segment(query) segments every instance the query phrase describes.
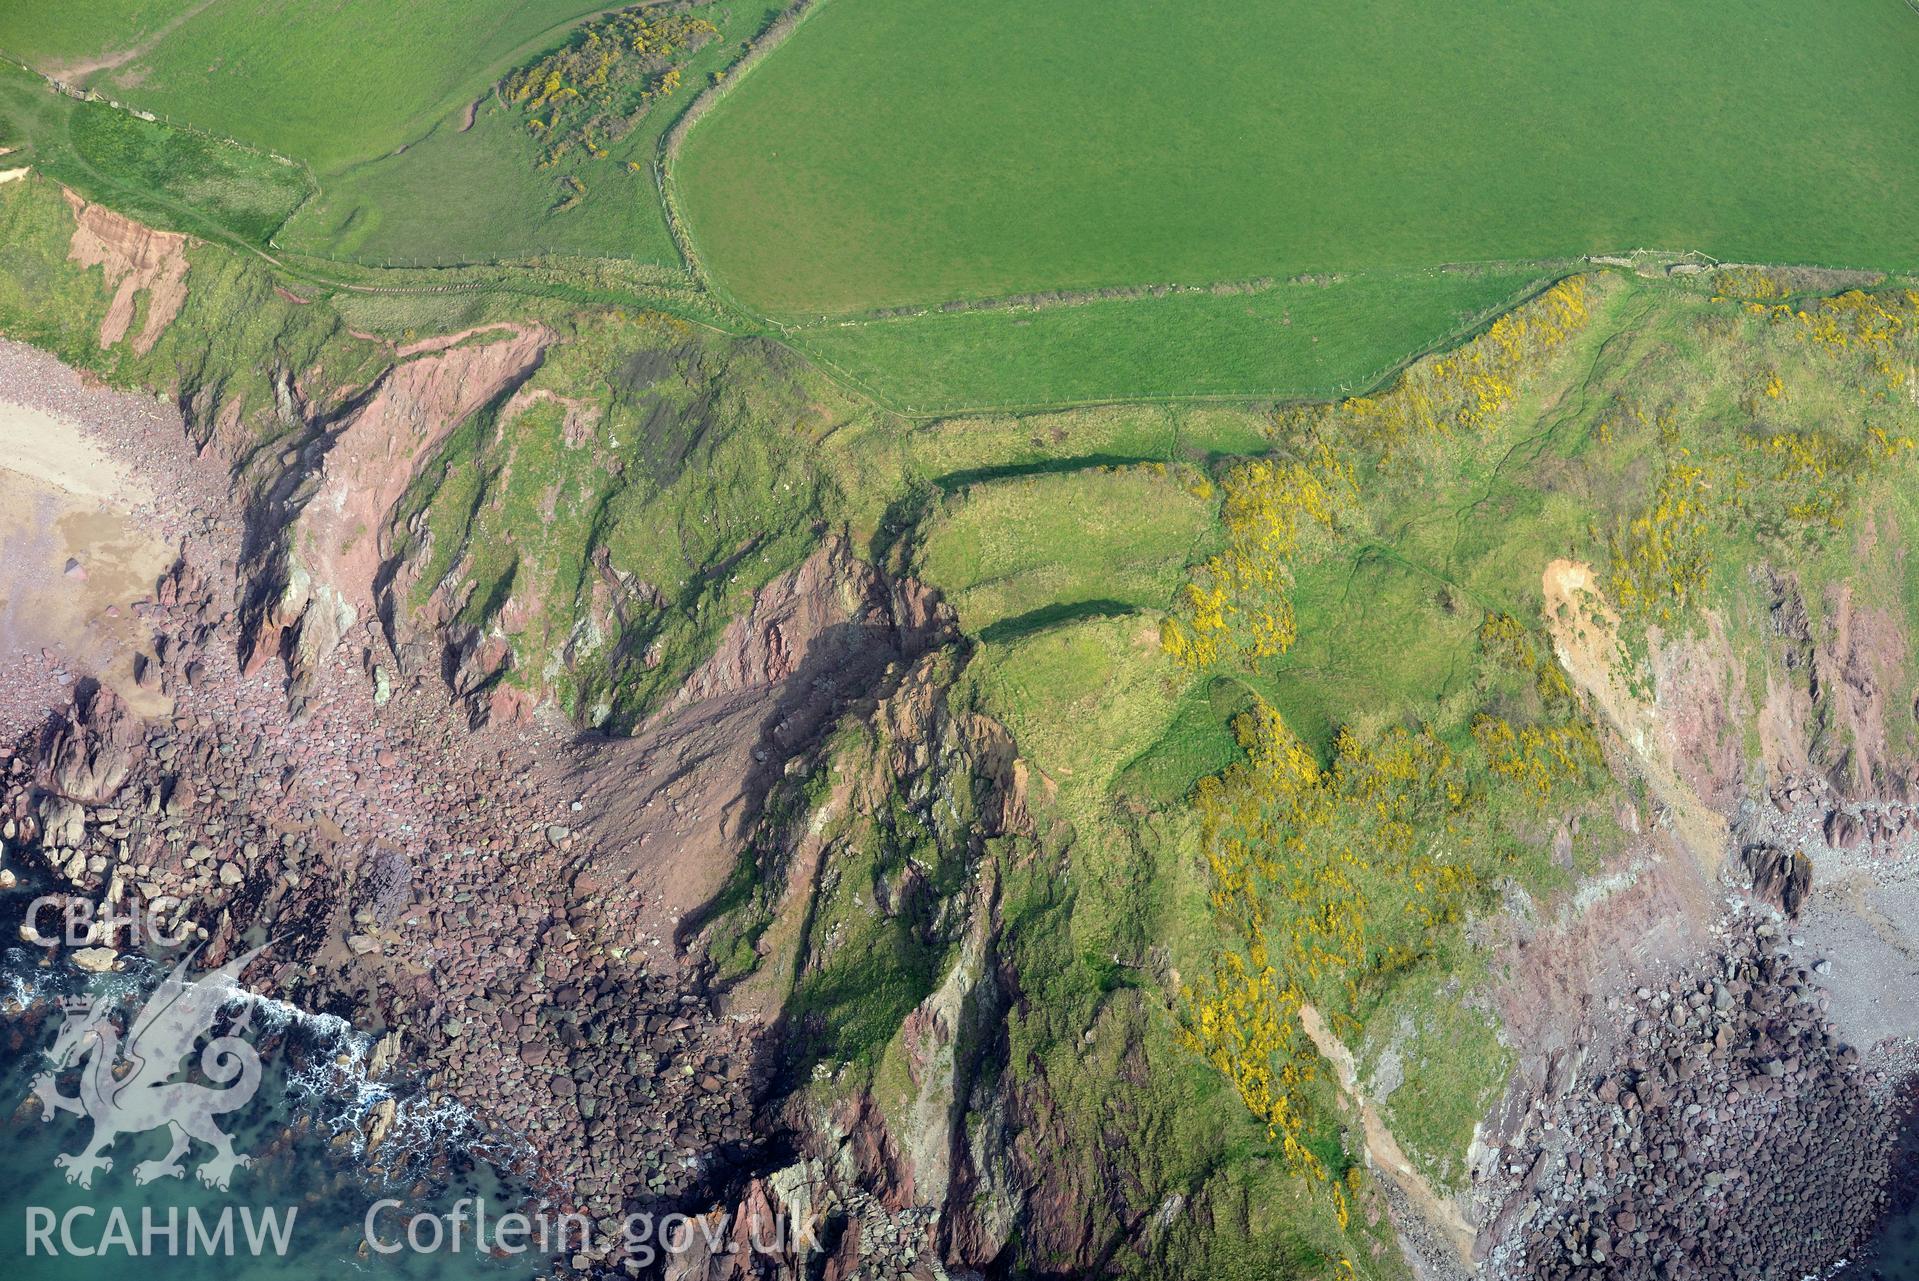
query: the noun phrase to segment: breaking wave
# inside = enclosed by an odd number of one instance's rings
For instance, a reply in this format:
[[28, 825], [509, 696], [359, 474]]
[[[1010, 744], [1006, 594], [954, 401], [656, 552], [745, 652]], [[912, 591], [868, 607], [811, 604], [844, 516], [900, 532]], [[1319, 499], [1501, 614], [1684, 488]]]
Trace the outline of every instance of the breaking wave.
[[[435, 1096], [418, 1077], [378, 1053], [379, 1039], [334, 1014], [311, 1013], [279, 998], [247, 993], [235, 996], [246, 1037], [258, 1047], [284, 1085], [284, 1121], [307, 1119], [335, 1150], [386, 1185], [410, 1184], [423, 1178], [434, 1181], [452, 1157], [465, 1156], [503, 1170], [524, 1165], [532, 1153], [524, 1139], [488, 1133], [472, 1108], [446, 1095]], [[87, 974], [65, 959], [49, 964], [44, 950], [17, 944], [0, 951], [0, 1000], [23, 1017], [44, 1016], [63, 999], [106, 995], [132, 1010], [164, 975], [161, 968], [137, 954], [123, 954], [114, 972]], [[368, 1149], [377, 1118], [384, 1120], [385, 1132], [376, 1148]]]

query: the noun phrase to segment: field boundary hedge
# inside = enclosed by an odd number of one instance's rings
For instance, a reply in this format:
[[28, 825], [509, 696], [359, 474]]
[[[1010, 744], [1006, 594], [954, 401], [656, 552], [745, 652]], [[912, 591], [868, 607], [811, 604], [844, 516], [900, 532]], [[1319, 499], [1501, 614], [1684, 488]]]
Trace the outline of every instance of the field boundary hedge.
[[741, 57], [727, 67], [721, 78], [700, 91], [661, 136], [654, 164], [654, 174], [669, 232], [681, 257], [684, 268], [700, 286], [716, 294], [737, 311], [783, 329], [779, 322], [758, 313], [718, 286], [706, 269], [689, 224], [681, 211], [673, 168], [686, 137], [694, 126], [715, 108], [740, 82], [789, 39], [807, 18], [824, 6], [829, 0], [795, 0], [753, 40]]

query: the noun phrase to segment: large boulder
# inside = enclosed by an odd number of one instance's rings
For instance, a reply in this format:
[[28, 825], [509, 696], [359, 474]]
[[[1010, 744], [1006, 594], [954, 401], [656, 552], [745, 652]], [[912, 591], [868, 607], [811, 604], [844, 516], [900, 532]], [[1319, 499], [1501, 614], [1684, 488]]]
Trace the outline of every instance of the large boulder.
[[112, 800], [144, 753], [144, 723], [108, 687], [97, 685], [79, 692], [63, 720], [54, 727], [39, 765], [37, 780], [41, 790], [83, 806], [98, 806]]
[[1789, 917], [1796, 917], [1811, 887], [1812, 863], [1802, 851], [1789, 852], [1772, 846], [1759, 845], [1746, 848], [1741, 854], [1751, 880], [1755, 896], [1776, 905]]
[[1835, 809], [1828, 816], [1824, 826], [1826, 843], [1835, 850], [1849, 850], [1857, 848], [1861, 841], [1863, 833], [1858, 820], [1851, 814], [1842, 809]]

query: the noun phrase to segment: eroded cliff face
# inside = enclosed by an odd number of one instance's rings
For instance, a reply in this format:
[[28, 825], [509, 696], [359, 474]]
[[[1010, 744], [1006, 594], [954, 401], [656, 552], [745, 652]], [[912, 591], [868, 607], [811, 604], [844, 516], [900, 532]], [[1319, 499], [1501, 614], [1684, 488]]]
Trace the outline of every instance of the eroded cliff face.
[[[1864, 806], [1880, 819], [1879, 805], [1894, 807], [1883, 819], [1860, 827], [1860, 834], [1882, 845], [1905, 832], [1903, 806], [1919, 795], [1919, 767], [1909, 750], [1919, 713], [1912, 672], [1909, 640], [1887, 603], [1872, 603], [1862, 584], [1840, 583], [1827, 589], [1814, 625], [1797, 581], [1790, 573], [1770, 573], [1771, 627], [1778, 640], [1777, 663], [1770, 670], [1760, 730], [1769, 791], [1778, 799], [1796, 800], [1792, 792], [1824, 791], [1856, 823]], [[1844, 824], [1837, 835], [1851, 837]]]
[[1736, 625], [1710, 609], [1686, 634], [1649, 636], [1642, 696], [1625, 696], [1633, 665], [1623, 651], [1592, 654], [1623, 754], [1656, 799], [1624, 869], [1603, 882], [1578, 916], [1519, 934], [1522, 968], [1507, 986], [1504, 1013], [1530, 1051], [1476, 1145], [1477, 1262], [1498, 1277], [1802, 1275], [1820, 1270], [1865, 1241], [1885, 1207], [1919, 1032], [1919, 1002], [1900, 978], [1919, 954], [1916, 919], [1913, 708], [1919, 677], [1891, 608], [1860, 605], [1861, 581], [1833, 583], [1810, 610], [1792, 569], [1767, 566], [1747, 586], [1761, 633], [1735, 642]]
[[[995, 842], [1032, 835], [1009, 735], [951, 700], [963, 661], [936, 600], [830, 543], [772, 585], [728, 637], [692, 696], [631, 739], [583, 738], [560, 747], [512, 727], [447, 731], [444, 693], [418, 682], [376, 706], [367, 673], [381, 637], [363, 621], [311, 665], [301, 703], [241, 669], [232, 583], [210, 582], [193, 547], [155, 592], [148, 672], [175, 700], [171, 715], [147, 721], [92, 684], [13, 756], [0, 801], [10, 840], [66, 894], [130, 898], [220, 963], [263, 925], [285, 938], [247, 977], [258, 988], [391, 1036], [397, 1068], [419, 1072], [529, 1144], [527, 1171], [572, 1205], [602, 1215], [666, 1207], [708, 1212], [713, 1232], [748, 1232], [771, 1216], [813, 1225], [825, 1256], [796, 1245], [789, 1275], [885, 1275], [998, 1260], [1018, 1231], [1089, 1266], [1105, 1245], [1050, 1164], [1071, 1131], [1054, 1120], [1045, 1084], [984, 1079], [1020, 984], [1001, 953]], [[717, 981], [711, 961], [716, 900], [739, 859], [759, 859], [770, 910], [764, 965], [785, 978], [765, 986]], [[673, 1275], [764, 1275], [769, 1262], [700, 1253], [690, 1238]], [[103, 934], [75, 955], [101, 969], [129, 939]], [[619, 1261], [611, 1236], [583, 1251], [582, 1272]], [[883, 1045], [884, 1080], [839, 1057]], [[797, 802], [830, 776], [838, 798], [815, 810]], [[877, 975], [878, 992], [817, 997]], [[393, 1125], [392, 1116], [367, 1116], [369, 1138]], [[855, 1023], [870, 1045], [844, 1040]]]
[[[315, 670], [357, 621], [374, 616], [383, 581], [393, 575], [391, 532], [398, 504], [435, 448], [478, 410], [506, 400], [536, 368], [553, 336], [539, 326], [506, 326], [485, 333], [399, 349], [396, 363], [334, 411], [305, 415], [306, 441], [282, 456], [283, 467], [256, 510], [258, 551], [248, 564], [254, 581], [246, 609], [243, 667], [249, 674], [275, 659], [285, 662], [292, 698], [301, 698]], [[456, 693], [466, 698], [482, 691], [470, 674], [474, 659], [500, 667], [505, 655], [481, 653], [452, 667]], [[296, 384], [288, 392], [295, 407], [335, 400], [335, 396], [310, 394]], [[463, 653], [474, 648], [474, 637], [463, 635], [444, 644]], [[403, 618], [394, 624], [412, 630], [412, 620]]]
[[921, 655], [953, 643], [950, 614], [913, 582], [889, 582], [841, 537], [829, 536], [811, 557], [761, 591], [749, 611], [726, 628], [713, 655], [685, 681], [676, 695], [629, 736], [605, 740], [579, 758], [576, 776], [582, 827], [601, 838], [608, 855], [592, 870], [596, 883], [642, 883], [675, 922], [690, 921], [717, 896], [765, 825], [786, 779], [811, 767], [817, 742], [844, 710], [885, 697]]
[[[136, 670], [173, 708], [148, 720], [88, 685], [7, 759], [0, 811], [36, 870], [78, 895], [123, 889], [225, 958], [264, 921], [298, 940], [250, 976], [267, 990], [398, 1035], [401, 1059], [527, 1141], [539, 1178], [594, 1215], [670, 1207], [697, 1215], [669, 1268], [673, 1277], [1183, 1274], [1254, 1267], [1273, 1189], [1210, 1165], [1238, 1139], [1170, 1036], [1180, 978], [1162, 945], [1085, 957], [1072, 912], [1092, 839], [1150, 844], [1150, 816], [1124, 812], [1107, 832], [1078, 831], [1007, 726], [984, 712], [953, 613], [898, 561], [874, 564], [849, 526], [797, 507], [786, 525], [713, 536], [692, 573], [642, 572], [597, 533], [581, 545], [564, 608], [508, 554], [418, 499], [538, 432], [564, 460], [514, 516], [529, 527], [622, 499], [582, 475], [662, 490], [740, 410], [702, 347], [668, 325], [628, 331], [603, 388], [541, 380], [587, 345], [556, 322], [487, 327], [404, 345], [355, 337], [351, 357], [259, 356], [269, 394], [244, 396], [232, 371], [201, 368], [172, 387], [193, 443], [230, 484], [231, 521], [190, 538], [140, 614], [153, 631]], [[1913, 841], [1917, 686], [1897, 614], [1844, 583], [1805, 593], [1785, 567], [1754, 584], [1768, 623], [1764, 654], [1729, 615], [1648, 643], [1643, 670], [1626, 671], [1602, 610], [1557, 638], [1619, 777], [1645, 785], [1585, 814], [1629, 833], [1619, 861], [1583, 881], [1554, 920], [1511, 895], [1495, 1002], [1520, 1068], [1464, 1161], [1474, 1176], [1437, 1218], [1478, 1229], [1477, 1263], [1510, 1276], [1691, 1267], [1694, 1240], [1807, 1212], [1854, 1232], [1870, 1213], [1888, 1068], [1872, 1051], [1919, 1016], [1882, 996], [1913, 947], [1911, 899], [1880, 875]], [[188, 243], [75, 203], [70, 259], [104, 282], [89, 341], [150, 354], [190, 321], [203, 270]], [[1395, 1224], [1426, 1276], [1458, 1273], [1457, 1241], [1422, 1255], [1420, 1207], [1359, 1181], [1349, 1210], [1374, 1231], [1372, 1267], [1395, 1275]], [[1810, 1176], [1708, 1181], [1702, 1116], [1723, 1122], [1744, 1170], [1785, 1149]], [[594, 701], [558, 707], [570, 680], [610, 705], [657, 672], [660, 690], [627, 699], [622, 735], [587, 733]], [[722, 623], [670, 636], [658, 621], [702, 592], [728, 606]], [[1598, 586], [1591, 569], [1560, 561], [1543, 584], [1571, 607]], [[754, 355], [793, 434], [819, 411]], [[712, 513], [691, 503], [654, 527], [659, 538], [695, 541]], [[576, 1263], [583, 1273], [617, 1266], [617, 1242], [602, 1234]], [[616, 452], [617, 415], [651, 433], [638, 455]], [[463, 502], [501, 509], [521, 496], [481, 484]], [[1542, 839], [1570, 848], [1577, 819], [1553, 817]], [[1813, 1259], [1776, 1231], [1770, 1256]], [[536, 625], [548, 609], [573, 621], [557, 637]], [[791, 479], [777, 466], [757, 504]]]
[[[991, 1265], [1021, 1250], [1092, 1267], [1113, 1245], [1113, 1211], [1089, 1210], [1124, 1164], [1101, 1164], [1062, 1117], [1043, 1073], [1005, 1071], [1008, 1012], [1026, 997], [1003, 943], [998, 886], [1006, 868], [1038, 858], [1024, 765], [1008, 732], [955, 694], [967, 653], [936, 593], [863, 560], [839, 531], [811, 530], [812, 551], [768, 582], [630, 736], [576, 736], [545, 706], [541, 681], [507, 684], [518, 655], [508, 627], [474, 621], [421, 574], [433, 547], [401, 537], [409, 492], [453, 433], [558, 403], [525, 384], [565, 339], [548, 327], [506, 325], [378, 351], [371, 364], [279, 363], [269, 369], [270, 398], [248, 400], [217, 379], [177, 393], [196, 466], [226, 469], [236, 517], [189, 540], [140, 612], [149, 638], [135, 669], [170, 711], [144, 719], [92, 684], [11, 756], [0, 806], [33, 867], [73, 895], [127, 894], [221, 961], [263, 923], [289, 938], [248, 977], [258, 988], [391, 1034], [395, 1059], [528, 1140], [535, 1172], [569, 1203], [603, 1214], [659, 1205], [728, 1214], [735, 1233], [778, 1211], [817, 1226], [825, 1258], [796, 1251], [792, 1274], [861, 1275]], [[73, 259], [112, 287], [100, 344], [123, 344], [143, 296], [148, 324], [130, 342], [146, 353], [192, 299], [191, 244], [74, 201]], [[747, 946], [762, 953], [743, 982], [721, 973], [729, 884], [746, 865], [764, 917]], [[638, 592], [601, 554], [588, 604]], [[563, 404], [562, 444], [587, 447], [594, 413]], [[679, 1275], [723, 1275], [740, 1260], [685, 1254]], [[88, 965], [111, 965], [120, 937], [84, 949]], [[1066, 1181], [1055, 1166], [1062, 1143], [1085, 1165]], [[613, 1263], [610, 1238], [586, 1253]]]
[[179, 313], [185, 298], [188, 269], [186, 236], [153, 229], [81, 198], [70, 191], [62, 191], [76, 222], [68, 257], [83, 268], [99, 267], [114, 295], [98, 327], [97, 342], [105, 349], [125, 338], [135, 317], [138, 300], [144, 295], [146, 311], [140, 330], [131, 341], [135, 353], [149, 354], [160, 335]]
[[[780, 1066], [768, 1118], [785, 1137], [786, 1163], [752, 1175], [736, 1198], [711, 1205], [702, 1222], [740, 1232], [771, 1217], [815, 1226], [814, 1244], [777, 1256], [697, 1251], [677, 1261], [669, 1275], [686, 1278], [939, 1275], [1048, 1269], [1081, 1274], [1099, 1268], [1138, 1223], [1114, 1222], [1110, 1205], [1136, 1177], [1123, 1150], [1090, 1151], [1089, 1134], [1059, 1114], [1061, 1105], [1038, 1061], [1011, 1062], [1010, 1023], [1031, 998], [1004, 911], [1002, 879], [1014, 864], [1042, 858], [1014, 743], [1003, 727], [955, 702], [964, 655], [949, 646], [897, 667], [880, 697], [847, 721], [798, 777], [815, 806], [770, 816], [751, 841], [764, 894], [746, 909], [756, 950], [751, 976], [729, 987], [723, 1008], [762, 1027], [764, 1051]], [[1141, 1077], [1148, 1070], [1137, 1045], [1120, 1048], [1126, 1071]], [[721, 918], [697, 942], [713, 946], [733, 922]], [[1122, 1097], [1107, 1122], [1121, 1124]], [[846, 1024], [867, 1026], [849, 1041]]]
[[[446, 684], [475, 724], [494, 718], [524, 722], [538, 705], [559, 701], [572, 718], [630, 728], [659, 707], [711, 653], [723, 620], [749, 605], [759, 586], [806, 560], [829, 527], [819, 510], [828, 482], [804, 462], [808, 436], [833, 424], [768, 348], [719, 340], [666, 317], [590, 309], [548, 323], [500, 322], [400, 343], [357, 331], [328, 305], [281, 288], [266, 265], [177, 233], [159, 232], [35, 179], [9, 191], [22, 277], [55, 276], [56, 293], [27, 318], [44, 341], [118, 383], [139, 383], [176, 401], [193, 444], [225, 464], [247, 525], [240, 553], [244, 669], [281, 671], [297, 706], [317, 666], [360, 621], [377, 620], [392, 653], [382, 672], [388, 684], [420, 676]], [[731, 450], [759, 479], [688, 471], [690, 458]], [[664, 587], [634, 574], [634, 561], [683, 578]], [[435, 505], [449, 481], [469, 496], [464, 507]], [[672, 555], [654, 555], [663, 521]]]
[[[1003, 731], [950, 706], [955, 655], [937, 650], [895, 667], [882, 695], [843, 723], [837, 742], [801, 768], [834, 779], [817, 809], [772, 815], [752, 844], [766, 873], [755, 974], [730, 988], [723, 1008], [757, 1026], [780, 1083], [768, 1098], [769, 1122], [785, 1135], [785, 1163], [753, 1174], [736, 1198], [708, 1206], [704, 1221], [741, 1231], [769, 1215], [814, 1227], [813, 1237], [776, 1257], [696, 1252], [678, 1260], [669, 1275], [685, 1278], [900, 1275], [963, 1256], [997, 1257], [1021, 1214], [1023, 1190], [977, 1177], [974, 1145], [982, 1140], [975, 1111], [991, 1092], [974, 1089], [1007, 1001], [999, 956], [996, 875], [987, 844], [1018, 834], [1022, 822]], [[838, 1005], [808, 998], [853, 979], [871, 986]], [[841, 1024], [872, 1020], [863, 1046], [848, 1043]], [[985, 1238], [953, 1244], [988, 1220]], [[902, 860], [901, 842], [930, 841]], [[869, 950], [883, 938], [895, 949], [891, 957]]]

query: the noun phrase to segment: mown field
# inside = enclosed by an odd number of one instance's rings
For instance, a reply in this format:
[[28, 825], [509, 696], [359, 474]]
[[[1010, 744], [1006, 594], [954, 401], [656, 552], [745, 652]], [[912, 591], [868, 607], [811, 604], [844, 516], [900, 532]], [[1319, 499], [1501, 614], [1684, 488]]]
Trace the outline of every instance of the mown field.
[[716, 280], [751, 306], [788, 319], [1019, 293], [1572, 255], [1645, 246], [1703, 251], [1723, 259], [1881, 268], [1919, 264], [1919, 225], [1908, 214], [1919, 192], [1919, 17], [1901, 0], [1617, 0], [1597, 10], [1535, 0], [1501, 5], [1409, 5], [1400, 0], [1303, 0], [1281, 5], [983, 1], [962, 8], [929, 0], [826, 0], [690, 134], [676, 174], [688, 219]]

